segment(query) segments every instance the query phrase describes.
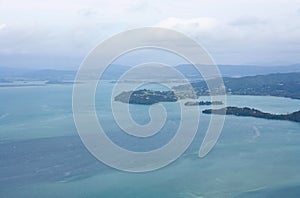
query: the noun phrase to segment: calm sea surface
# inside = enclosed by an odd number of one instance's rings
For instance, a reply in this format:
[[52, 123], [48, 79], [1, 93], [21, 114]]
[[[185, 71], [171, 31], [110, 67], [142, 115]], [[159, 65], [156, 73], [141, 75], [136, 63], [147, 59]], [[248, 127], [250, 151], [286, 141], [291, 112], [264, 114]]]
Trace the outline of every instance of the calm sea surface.
[[[254, 198], [271, 197], [300, 198], [300, 123], [270, 120], [247, 117], [226, 116], [225, 126], [217, 144], [205, 158], [198, 158], [198, 151], [208, 124], [210, 116], [201, 114], [200, 125], [197, 135], [192, 144], [183, 156], [170, 165], [159, 170], [147, 173], [127, 173], [118, 171], [107, 166], [98, 161], [86, 150], [77, 133], [73, 119], [72, 110], [72, 85], [52, 85], [44, 87], [30, 87], [0, 88], [0, 197], [36, 197], [51, 198], [56, 197], [77, 198], [130, 198], [134, 197], [153, 198], [161, 197], [166, 198], [194, 198], [199, 197], [226, 198]], [[131, 137], [123, 133], [114, 121], [111, 113], [109, 96], [112, 84], [104, 83], [97, 92], [96, 99], [96, 105], [99, 121], [111, 139], [122, 147], [138, 151], [146, 151], [161, 147], [175, 134], [180, 118], [180, 111], [177, 103], [168, 103], [164, 104], [168, 114], [166, 125], [159, 134], [146, 140]], [[269, 113], [286, 113], [300, 110], [300, 100], [265, 96], [228, 96], [228, 105], [253, 107]], [[136, 105], [130, 105], [130, 110], [135, 121], [141, 124], [146, 124], [150, 119], [148, 115], [148, 106]]]

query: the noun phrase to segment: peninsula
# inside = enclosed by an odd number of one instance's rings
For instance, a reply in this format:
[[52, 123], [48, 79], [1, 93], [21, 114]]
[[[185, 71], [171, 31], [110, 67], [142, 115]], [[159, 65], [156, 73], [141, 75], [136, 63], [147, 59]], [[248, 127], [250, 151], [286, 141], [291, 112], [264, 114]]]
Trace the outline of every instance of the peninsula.
[[298, 111], [288, 114], [276, 114], [266, 113], [259, 110], [253, 108], [243, 107], [244, 108], [236, 107], [225, 107], [227, 108], [215, 109], [207, 109], [202, 111], [202, 113], [207, 114], [216, 114], [223, 115], [224, 113], [227, 115], [243, 116], [261, 118], [275, 120], [287, 120], [296, 122], [300, 122], [300, 111]]

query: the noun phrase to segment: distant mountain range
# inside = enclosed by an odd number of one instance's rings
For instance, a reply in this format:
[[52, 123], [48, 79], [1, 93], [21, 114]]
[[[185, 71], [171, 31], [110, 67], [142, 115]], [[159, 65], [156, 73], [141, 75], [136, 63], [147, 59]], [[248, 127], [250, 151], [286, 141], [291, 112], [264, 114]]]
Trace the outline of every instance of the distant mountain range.
[[[240, 66], [220, 66], [220, 70], [224, 76], [223, 80], [228, 94], [239, 95], [266, 95], [286, 97], [297, 99], [300, 99], [300, 65], [293, 65], [289, 66], [278, 67]], [[24, 81], [47, 81], [46, 84], [65, 84], [74, 81], [76, 75], [76, 71], [60, 70], [32, 70], [5, 68], [0, 68], [0, 83], [8, 83], [19, 80]], [[204, 95], [208, 95], [209, 93], [206, 83], [199, 78], [194, 67], [190, 65], [182, 65], [175, 67], [188, 78], [192, 80], [192, 85], [195, 91], [198, 96]], [[116, 80], [126, 71], [131, 68], [127, 66], [113, 65], [106, 70], [101, 79], [110, 80]], [[147, 78], [148, 74], [150, 77], [150, 72], [154, 72], [163, 78], [167, 78], [168, 76], [164, 70], [150, 70], [140, 75], [137, 73], [132, 76], [140, 76], [140, 79]], [[176, 86], [177, 91], [185, 91], [189, 88], [185, 85]], [[291, 71], [293, 73], [286, 73]], [[234, 76], [232, 77], [226, 77], [228, 76]]]
[[[40, 80], [71, 81], [75, 79], [76, 73], [78, 71], [72, 70], [61, 70], [45, 69], [41, 70], [17, 68], [0, 67], [0, 81], [17, 80]], [[295, 65], [283, 66], [263, 66], [241, 65], [220, 65], [219, 69], [223, 77], [240, 77], [247, 76], [264, 75], [274, 73], [281, 73], [300, 72], [300, 64], [293, 64]], [[115, 65], [111, 65], [105, 72], [101, 79], [110, 80], [116, 80], [125, 72], [132, 67], [127, 66]], [[192, 80], [197, 80], [201, 79], [201, 76], [197, 70], [191, 65], [179, 65], [174, 67], [186, 77]], [[176, 76], [168, 75], [164, 70], [157, 69], [159, 70], [149, 70], [149, 73], [143, 74], [136, 73], [137, 78], [139, 75], [141, 79], [151, 75], [151, 72], [161, 72], [158, 74], [165, 78], [176, 78]]]
[[55, 70], [51, 69], [37, 70], [32, 69], [14, 68], [6, 68], [0, 67], [0, 80], [8, 80], [12, 81], [17, 80], [34, 80], [32, 81], [39, 80], [74, 80], [75, 74], [76, 76], [76, 71], [68, 70]]
[[[300, 64], [292, 64], [294, 65], [282, 66], [266, 66], [246, 65], [218, 65], [220, 72], [223, 77], [239, 77], [248, 76], [263, 75], [275, 73], [283, 73], [300, 72]], [[175, 67], [177, 69], [189, 77], [194, 78], [198, 77], [200, 75], [194, 75], [198, 73], [198, 71], [191, 65], [179, 65]]]

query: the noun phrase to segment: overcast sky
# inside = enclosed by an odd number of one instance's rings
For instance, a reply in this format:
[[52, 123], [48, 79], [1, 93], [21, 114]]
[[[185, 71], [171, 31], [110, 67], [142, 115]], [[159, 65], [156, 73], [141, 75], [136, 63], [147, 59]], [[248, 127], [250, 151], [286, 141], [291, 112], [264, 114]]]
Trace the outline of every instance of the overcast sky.
[[246, 64], [269, 65], [282, 65], [300, 63], [300, 0], [294, 0], [225, 0], [151, 0], [147, 1], [123, 0], [54, 0], [50, 1], [34, 0], [0, 0], [0, 66], [76, 68], [89, 51], [104, 39], [119, 32], [133, 28], [148, 26], [155, 26], [171, 28], [185, 33], [198, 41], [210, 52], [217, 64]]

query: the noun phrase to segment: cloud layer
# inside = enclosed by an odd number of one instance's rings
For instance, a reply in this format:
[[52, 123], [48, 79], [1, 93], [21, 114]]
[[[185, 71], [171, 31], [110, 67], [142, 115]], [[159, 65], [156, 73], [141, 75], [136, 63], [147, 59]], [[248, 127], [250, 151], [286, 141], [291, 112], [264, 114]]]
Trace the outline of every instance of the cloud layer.
[[189, 0], [185, 1], [173, 0], [160, 1], [156, 0], [149, 1], [145, 0], [125, 0], [121, 1], [93, 0], [81, 1], [55, 0], [46, 3], [34, 0], [23, 1], [19, 0], [12, 1], [4, 0], [0, 2], [0, 57], [9, 57], [42, 55], [51, 57], [84, 57], [95, 45], [111, 35], [132, 28], [148, 26], [157, 26], [171, 28], [182, 32], [190, 36], [206, 47], [218, 64], [287, 64], [300, 62], [300, 3], [296, 0], [287, 1], [279, 0], [262, 2], [258, 0], [230, 0], [226, 1], [208, 0]]
[[6, 26], [6, 24], [0, 24], [0, 30], [4, 29]]

